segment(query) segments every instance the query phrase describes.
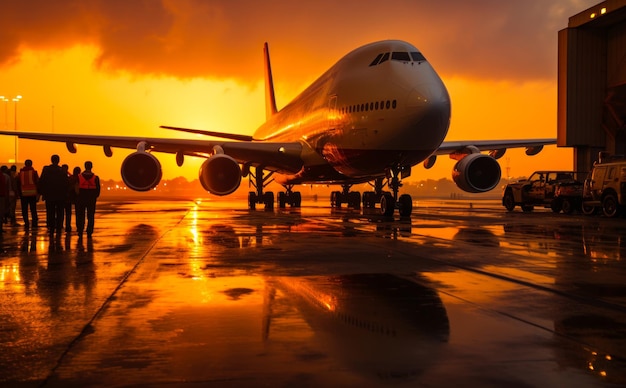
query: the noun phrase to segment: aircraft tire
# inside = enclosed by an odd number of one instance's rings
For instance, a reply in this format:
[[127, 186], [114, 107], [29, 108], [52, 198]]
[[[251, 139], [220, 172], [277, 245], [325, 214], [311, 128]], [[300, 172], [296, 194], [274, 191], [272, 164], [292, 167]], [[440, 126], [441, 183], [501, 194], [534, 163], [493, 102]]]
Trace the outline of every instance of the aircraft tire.
[[331, 192], [331, 207], [334, 208], [340, 208], [341, 206], [341, 193], [338, 191], [335, 191]]
[[348, 196], [348, 200], [349, 206], [350, 206], [355, 209], [360, 209], [361, 207], [361, 196], [359, 192], [350, 192]]
[[374, 208], [375, 206], [375, 193], [370, 191], [366, 191], [368, 192], [364, 192], [362, 197], [363, 199], [363, 205], [362, 203], [363, 208]]
[[256, 208], [256, 193], [254, 192], [249, 192], [248, 199], [249, 210], [255, 210]]
[[301, 194], [300, 192], [292, 192], [292, 196], [291, 205], [293, 207], [300, 208], [301, 206], [302, 199]]
[[393, 197], [390, 193], [384, 193], [380, 200], [381, 214], [384, 216], [389, 217], [393, 215], [395, 208], [395, 201]]
[[263, 202], [265, 206], [265, 210], [268, 211], [269, 211], [273, 210], [274, 206], [274, 193], [272, 192], [265, 192], [263, 198]]
[[413, 205], [411, 196], [407, 194], [404, 194], [399, 197], [398, 203], [399, 201], [399, 213], [401, 217], [410, 217], [412, 212], [412, 209]]

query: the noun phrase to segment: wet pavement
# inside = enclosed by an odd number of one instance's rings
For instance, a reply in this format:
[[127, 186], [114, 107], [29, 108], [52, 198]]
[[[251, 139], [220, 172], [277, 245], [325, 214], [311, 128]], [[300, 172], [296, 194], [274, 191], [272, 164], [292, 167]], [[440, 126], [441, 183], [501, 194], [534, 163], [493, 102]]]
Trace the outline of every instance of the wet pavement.
[[30, 232], [5, 226], [0, 245], [0, 386], [300, 386], [560, 386], [577, 387], [626, 385], [626, 224], [623, 219], [555, 214], [545, 211], [507, 213], [497, 201], [419, 201], [411, 220], [390, 220], [345, 209], [333, 211], [325, 204], [305, 201], [301, 210], [245, 211], [245, 201], [131, 201], [100, 201], [93, 239], [80, 240], [70, 232], [50, 241], [44, 227]]

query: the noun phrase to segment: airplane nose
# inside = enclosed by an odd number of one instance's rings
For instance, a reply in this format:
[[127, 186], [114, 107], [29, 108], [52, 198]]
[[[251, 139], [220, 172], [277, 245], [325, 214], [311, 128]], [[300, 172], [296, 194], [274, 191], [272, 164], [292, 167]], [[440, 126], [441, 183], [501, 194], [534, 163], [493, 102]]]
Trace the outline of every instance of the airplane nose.
[[407, 108], [414, 113], [416, 118], [426, 118], [438, 122], [437, 128], [447, 127], [449, 123], [451, 107], [450, 106], [450, 100], [447, 91], [439, 85], [427, 84], [421, 84], [412, 89], [407, 100]]
[[[451, 108], [449, 96], [445, 88], [437, 84], [421, 84], [413, 88], [409, 94], [406, 108], [411, 118], [410, 133], [408, 136], [416, 136], [415, 142], [420, 145], [420, 147], [436, 149], [446, 136], [449, 127]], [[428, 128], [428, 130], [416, 132], [413, 128]]]
[[449, 105], [449, 97], [446, 91], [441, 86], [430, 84], [422, 84], [413, 88], [409, 94], [407, 101], [407, 107], [410, 108], [445, 105]]
[[431, 95], [430, 88], [425, 84], [413, 88], [409, 94], [407, 101], [407, 106], [409, 109], [413, 108], [417, 108], [424, 107], [428, 104], [431, 99]]

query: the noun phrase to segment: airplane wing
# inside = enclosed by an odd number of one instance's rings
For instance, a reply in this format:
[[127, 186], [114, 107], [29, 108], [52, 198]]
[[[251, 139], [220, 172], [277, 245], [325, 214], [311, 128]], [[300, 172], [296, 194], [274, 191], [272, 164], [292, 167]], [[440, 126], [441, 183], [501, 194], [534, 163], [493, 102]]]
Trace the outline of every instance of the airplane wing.
[[458, 153], [468, 153], [466, 152], [470, 147], [474, 147], [480, 151], [494, 151], [505, 150], [508, 148], [526, 148], [527, 155], [533, 155], [539, 152], [546, 145], [556, 144], [556, 139], [552, 138], [547, 138], [543, 139], [531, 139], [509, 140], [488, 140], [466, 141], [444, 141], [434, 154], [438, 155], [442, 155]]
[[76, 153], [76, 144], [103, 146], [105, 154], [111, 155], [111, 147], [131, 149], [137, 149], [142, 142], [146, 151], [151, 151], [208, 158], [215, 151], [215, 147], [220, 147], [230, 156], [241, 163], [256, 166], [262, 165], [265, 170], [293, 173], [299, 172], [303, 164], [301, 157], [302, 144], [295, 142], [266, 142], [215, 140], [134, 137], [99, 135], [84, 135], [5, 131], [0, 131], [0, 135], [17, 136], [23, 139], [40, 140], [65, 143], [69, 152]]

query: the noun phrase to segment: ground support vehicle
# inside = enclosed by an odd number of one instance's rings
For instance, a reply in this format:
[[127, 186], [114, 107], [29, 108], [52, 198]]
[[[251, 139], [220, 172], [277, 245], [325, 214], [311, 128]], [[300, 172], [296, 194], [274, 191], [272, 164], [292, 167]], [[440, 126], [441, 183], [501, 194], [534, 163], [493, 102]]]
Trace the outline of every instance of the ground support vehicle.
[[601, 151], [598, 163], [594, 163], [593, 168], [584, 184], [582, 209], [584, 214], [593, 214], [600, 211], [607, 217], [616, 217], [626, 212], [626, 157], [620, 156], [609, 156], [605, 153]]
[[547, 208], [551, 208], [553, 212], [557, 213], [562, 211], [568, 214], [581, 209], [583, 196], [583, 184], [579, 177], [583, 174], [573, 171], [536, 171], [527, 179], [520, 180], [506, 185], [503, 192], [502, 204], [509, 211], [513, 211], [516, 206], [520, 206], [523, 212], [529, 212], [533, 210], [535, 206], [541, 206]]

